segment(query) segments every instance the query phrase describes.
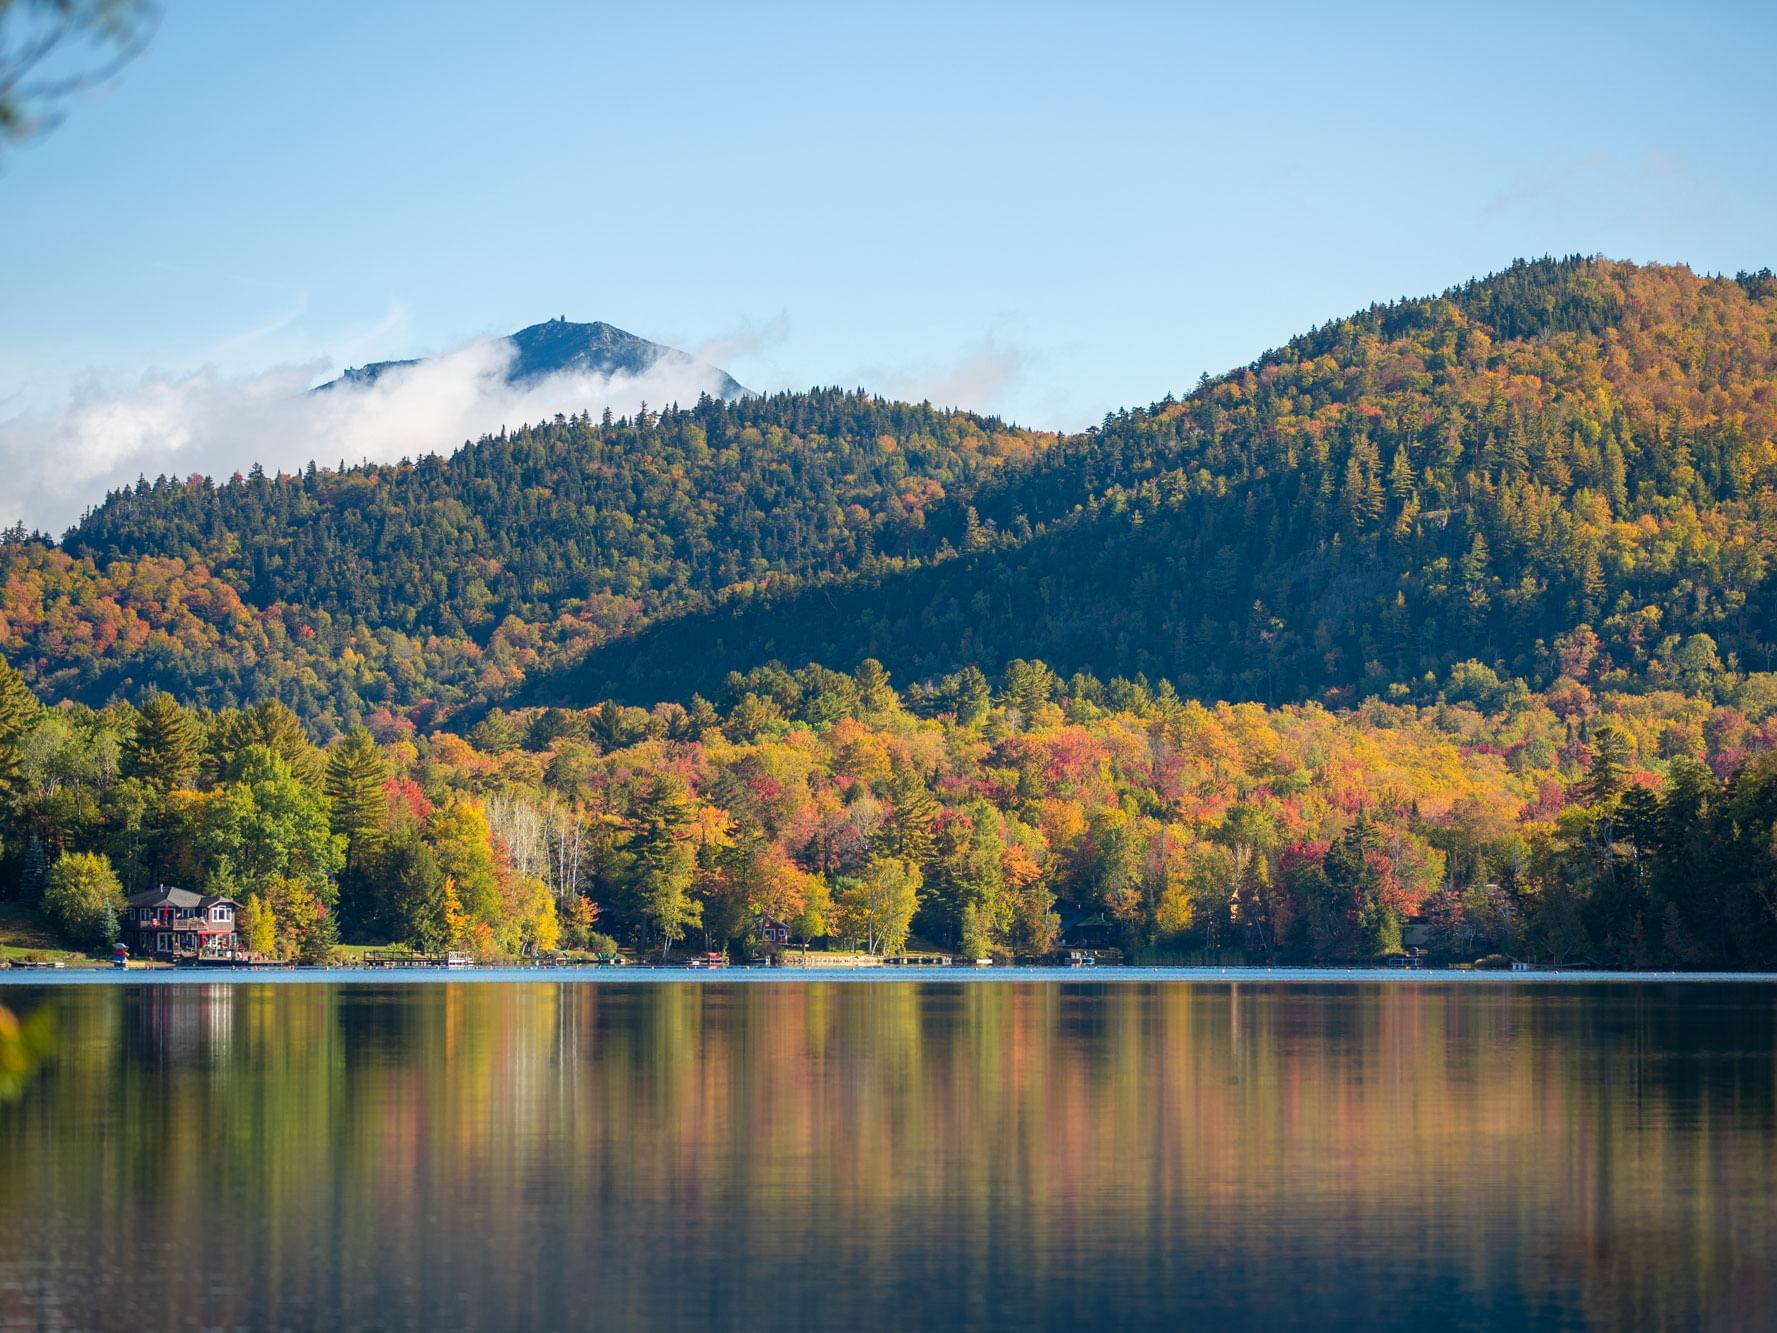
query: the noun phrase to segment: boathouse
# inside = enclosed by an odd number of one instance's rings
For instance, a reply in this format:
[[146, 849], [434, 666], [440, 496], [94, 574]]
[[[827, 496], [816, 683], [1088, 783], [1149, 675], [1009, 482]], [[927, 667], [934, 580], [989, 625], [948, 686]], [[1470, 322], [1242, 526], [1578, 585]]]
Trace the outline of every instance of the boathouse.
[[162, 885], [128, 899], [123, 929], [124, 938], [136, 956], [167, 958], [221, 956], [235, 953], [239, 947], [236, 929], [239, 905], [235, 900]]

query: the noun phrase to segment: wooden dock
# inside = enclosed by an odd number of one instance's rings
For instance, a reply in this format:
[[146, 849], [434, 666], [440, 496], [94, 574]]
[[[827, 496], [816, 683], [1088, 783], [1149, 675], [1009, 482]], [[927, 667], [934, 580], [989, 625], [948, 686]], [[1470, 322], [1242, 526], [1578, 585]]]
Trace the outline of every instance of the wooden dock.
[[898, 955], [886, 956], [882, 960], [885, 966], [910, 967], [951, 967], [956, 961], [951, 955], [934, 952], [907, 952]]
[[297, 966], [296, 961], [270, 958], [227, 956], [195, 956], [176, 959], [174, 965], [181, 968], [219, 969], [238, 970], [282, 970], [293, 969]]
[[472, 965], [472, 960], [467, 955], [454, 951], [442, 953], [420, 953], [401, 950], [369, 950], [363, 957], [363, 965], [368, 968], [391, 969], [418, 968], [464, 968]]
[[784, 950], [776, 955], [776, 966], [791, 968], [862, 968], [883, 966], [885, 961], [881, 956], [865, 953]]

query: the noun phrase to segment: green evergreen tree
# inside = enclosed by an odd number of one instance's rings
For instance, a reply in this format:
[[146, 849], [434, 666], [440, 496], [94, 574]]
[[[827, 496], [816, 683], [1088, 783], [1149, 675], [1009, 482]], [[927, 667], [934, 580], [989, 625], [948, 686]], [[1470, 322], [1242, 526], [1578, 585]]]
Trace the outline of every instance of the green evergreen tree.
[[702, 905], [690, 894], [695, 868], [695, 849], [691, 836], [694, 806], [683, 784], [673, 779], [660, 777], [651, 786], [639, 810], [628, 842], [640, 912], [658, 937], [662, 957], [691, 928], [700, 923]]
[[517, 748], [519, 741], [518, 734], [507, 714], [496, 708], [470, 730], [469, 739], [476, 748], [488, 754], [503, 755]]
[[971, 665], [962, 671], [956, 693], [956, 717], [959, 725], [971, 728], [980, 726], [986, 719], [991, 705], [991, 694], [987, 678], [978, 667]]
[[25, 904], [33, 907], [39, 905], [48, 883], [50, 864], [41, 838], [34, 830], [27, 838], [20, 876], [20, 900]]
[[1039, 660], [1013, 659], [1005, 668], [1002, 680], [1002, 701], [1009, 707], [1017, 709], [1027, 721], [1036, 709], [1052, 700], [1061, 683], [1047, 664]]
[[390, 776], [387, 764], [369, 732], [361, 726], [353, 728], [329, 753], [323, 789], [329, 803], [331, 831], [346, 839], [348, 865], [373, 853], [381, 838], [387, 806], [386, 787]]
[[403, 823], [392, 832], [370, 861], [364, 894], [359, 900], [356, 917], [347, 917], [354, 928], [373, 938], [405, 941], [422, 950], [435, 953], [453, 943], [450, 905], [453, 891], [437, 856], [412, 823]]
[[902, 859], [923, 871], [933, 863], [936, 850], [936, 825], [940, 810], [939, 804], [918, 774], [905, 764], [898, 764], [892, 770], [886, 793], [890, 808], [882, 839], [882, 850], [888, 855]]
[[135, 725], [124, 752], [123, 772], [145, 783], [162, 798], [172, 791], [190, 786], [197, 772], [202, 754], [201, 734], [191, 715], [166, 692], [155, 692], [136, 709]]
[[378, 855], [385, 838], [384, 824], [388, 807], [386, 788], [390, 776], [387, 764], [367, 729], [355, 727], [329, 751], [323, 789], [329, 808], [329, 828], [345, 841], [345, 858], [339, 881], [340, 913], [348, 930], [387, 937], [387, 915], [378, 901], [376, 879], [381, 871]]
[[267, 699], [248, 709], [224, 714], [212, 735], [212, 758], [219, 776], [231, 781], [242, 756], [255, 747], [261, 747], [280, 757], [299, 781], [318, 784], [321, 766], [316, 752], [295, 712], [278, 699]]
[[24, 740], [40, 711], [41, 705], [20, 674], [0, 658], [0, 819], [15, 810], [19, 795]]
[[858, 667], [854, 674], [860, 703], [866, 715], [882, 714], [899, 702], [889, 680], [889, 675], [880, 661], [868, 657]]
[[1609, 806], [1624, 792], [1628, 782], [1630, 751], [1629, 738], [1617, 725], [1607, 722], [1599, 725], [1593, 732], [1584, 790], [1587, 801], [1597, 807]]

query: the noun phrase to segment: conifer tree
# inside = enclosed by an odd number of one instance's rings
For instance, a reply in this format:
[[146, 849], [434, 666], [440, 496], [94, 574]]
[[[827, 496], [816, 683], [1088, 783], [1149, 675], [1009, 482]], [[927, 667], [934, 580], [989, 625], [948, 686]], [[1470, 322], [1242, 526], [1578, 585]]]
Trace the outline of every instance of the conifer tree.
[[694, 811], [692, 801], [682, 783], [664, 776], [653, 783], [638, 814], [629, 842], [633, 863], [636, 890], [641, 913], [659, 936], [661, 956], [701, 919], [701, 904], [690, 895], [695, 866], [695, 852], [691, 834]]
[[20, 900], [28, 906], [37, 906], [47, 886], [50, 866], [41, 837], [32, 831], [26, 843], [20, 877]]
[[960, 675], [957, 690], [956, 718], [959, 725], [972, 728], [980, 725], [987, 717], [991, 702], [991, 694], [986, 676], [977, 666], [969, 665]]
[[369, 732], [361, 726], [353, 728], [329, 755], [323, 789], [330, 804], [330, 826], [333, 833], [346, 837], [348, 869], [373, 851], [381, 839], [386, 804], [385, 787], [389, 778], [388, 767]]
[[1403, 505], [1416, 494], [1416, 477], [1404, 444], [1397, 446], [1390, 465], [1389, 482], [1389, 494], [1398, 505]]
[[897, 700], [895, 692], [889, 681], [889, 675], [881, 662], [874, 658], [868, 658], [859, 664], [854, 677], [857, 686], [860, 704], [867, 714], [879, 714], [891, 708]]
[[1591, 739], [1591, 754], [1585, 782], [1585, 794], [1589, 803], [1595, 806], [1609, 806], [1627, 787], [1630, 751], [1628, 737], [1613, 723], [1603, 723], [1597, 727]]
[[155, 692], [138, 708], [133, 732], [125, 749], [123, 769], [126, 775], [139, 779], [163, 797], [169, 792], [189, 786], [196, 774], [201, 757], [201, 740], [197, 726], [187, 711], [165, 692]]
[[212, 755], [218, 774], [226, 779], [244, 754], [254, 746], [262, 746], [282, 758], [296, 776], [306, 782], [313, 782], [320, 776], [314, 748], [310, 743], [300, 720], [288, 706], [276, 699], [267, 699], [249, 709], [225, 714], [216, 728], [212, 741]]
[[936, 828], [940, 807], [917, 773], [903, 763], [894, 768], [889, 781], [887, 794], [891, 807], [891, 814], [884, 830], [883, 849], [888, 855], [902, 859], [922, 870], [931, 865], [936, 853]]
[[22, 759], [21, 752], [24, 740], [40, 709], [40, 704], [19, 673], [0, 658], [0, 817], [7, 813], [3, 807], [10, 807], [16, 799]]
[[455, 898], [454, 880], [445, 873], [432, 849], [427, 846], [412, 823], [395, 830], [376, 858], [374, 880], [376, 911], [363, 928], [378, 936], [403, 940], [425, 951], [438, 951], [454, 944], [457, 928], [451, 917], [452, 910], [461, 913], [461, 902]]

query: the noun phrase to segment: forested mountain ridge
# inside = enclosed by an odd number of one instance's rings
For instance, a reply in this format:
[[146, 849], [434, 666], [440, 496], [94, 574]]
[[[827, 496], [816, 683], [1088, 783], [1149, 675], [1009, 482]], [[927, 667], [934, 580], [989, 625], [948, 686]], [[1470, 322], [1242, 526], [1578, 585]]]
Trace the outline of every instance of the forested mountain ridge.
[[1707, 685], [1719, 675], [1771, 665], [1777, 460], [1777, 287], [1767, 274], [1705, 279], [1681, 268], [1578, 258], [1524, 263], [1435, 297], [1380, 306], [1319, 328], [1184, 397], [1112, 415], [1094, 430], [1060, 438], [832, 389], [675, 409], [629, 421], [556, 420], [418, 462], [213, 482], [164, 480], [113, 495], [53, 549], [16, 537], [5, 546], [0, 645], [43, 692], [94, 701], [159, 686], [212, 705], [278, 696], [324, 731], [382, 708], [426, 724], [444, 710], [508, 699], [574, 704], [715, 694], [727, 673], [773, 659], [842, 665], [875, 655], [908, 681], [1017, 657], [1041, 657], [1062, 670], [1169, 678], [1201, 697], [1346, 701], [1365, 695], [1429, 698], [1485, 671], [1562, 691]]
[[859, 392], [831, 390], [700, 403], [598, 422], [582, 415], [481, 439], [445, 457], [271, 476], [257, 468], [220, 486], [208, 478], [162, 479], [113, 494], [53, 548], [15, 532], [0, 547], [0, 646], [45, 694], [97, 702], [158, 687], [212, 705], [279, 697], [325, 730], [383, 706], [424, 719], [464, 702], [499, 698], [530, 670], [644, 619], [737, 584], [860, 565], [880, 550], [920, 547], [924, 509], [1052, 438], [963, 413], [884, 402]]
[[1265, 700], [1436, 692], [1452, 668], [1471, 659], [1541, 687], [1630, 680], [1695, 687], [1732, 663], [1763, 670], [1772, 664], [1777, 518], [1777, 284], [1766, 274], [1712, 280], [1678, 269], [1575, 259], [1525, 264], [1435, 298], [1380, 307], [1318, 329], [1179, 400], [1123, 413], [987, 480], [970, 500], [977, 522], [958, 560], [728, 599], [597, 652], [555, 681], [533, 680], [529, 697], [548, 702], [712, 691], [726, 671], [764, 660], [844, 662], [874, 655], [909, 679], [1030, 653], [1062, 669], [1168, 677], [1191, 695]]
[[[562, 373], [640, 376], [664, 367], [697, 372], [704, 376], [714, 397], [736, 399], [749, 392], [724, 370], [704, 364], [683, 351], [654, 342], [602, 322], [574, 323], [564, 317], [529, 326], [501, 341], [510, 347], [512, 359], [505, 376], [507, 384], [525, 385]], [[342, 386], [369, 386], [390, 372], [419, 365], [417, 359], [378, 362], [346, 369], [338, 378], [317, 387], [319, 392]]]

